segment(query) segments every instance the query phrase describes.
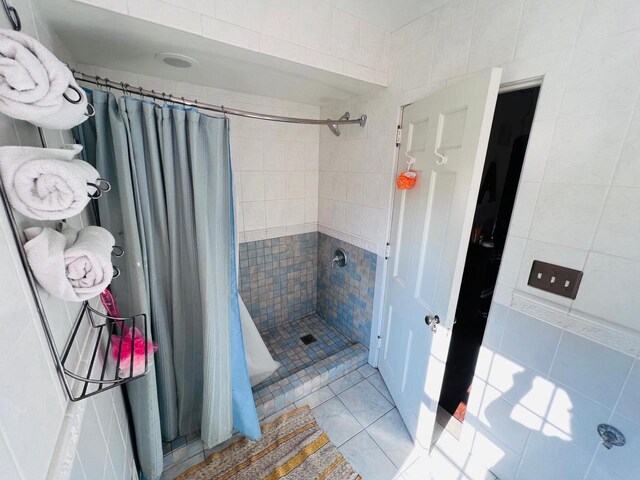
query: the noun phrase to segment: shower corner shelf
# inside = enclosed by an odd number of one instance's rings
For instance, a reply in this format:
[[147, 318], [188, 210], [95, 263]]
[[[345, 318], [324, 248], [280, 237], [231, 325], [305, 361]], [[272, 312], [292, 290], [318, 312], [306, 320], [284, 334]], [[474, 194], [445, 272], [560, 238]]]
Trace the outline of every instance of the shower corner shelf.
[[[63, 375], [63, 384], [71, 401], [77, 401], [119, 386], [148, 374], [150, 363], [149, 359], [153, 354], [153, 349], [147, 341], [149, 333], [149, 322], [146, 314], [140, 314], [130, 317], [112, 317], [93, 308], [85, 301], [82, 305], [61, 355], [57, 360]], [[144, 371], [136, 371], [134, 361], [127, 361], [128, 366], [121, 370], [120, 355], [116, 361], [110, 355], [112, 342], [119, 341], [119, 352], [126, 341], [133, 343], [138, 333], [134, 333], [138, 331], [145, 342], [145, 354]], [[89, 329], [84, 347], [78, 340], [85, 335], [78, 335], [84, 323]], [[68, 365], [73, 357], [74, 349], [80, 355], [75, 367]], [[124, 339], [123, 334], [128, 330], [134, 332], [131, 339]], [[88, 366], [85, 360], [86, 352], [90, 352]], [[123, 369], [124, 376], [119, 375]]]

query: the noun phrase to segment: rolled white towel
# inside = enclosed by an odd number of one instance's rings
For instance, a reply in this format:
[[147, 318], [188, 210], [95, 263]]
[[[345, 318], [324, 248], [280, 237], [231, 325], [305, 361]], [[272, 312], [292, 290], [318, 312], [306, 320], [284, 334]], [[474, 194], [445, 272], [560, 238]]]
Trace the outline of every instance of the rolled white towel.
[[[86, 120], [87, 104], [86, 94], [77, 84], [70, 69], [36, 40], [24, 34], [12, 30], [0, 29], [0, 112], [14, 118], [28, 121], [40, 127], [55, 129], [70, 129]], [[64, 94], [70, 99], [78, 103], [72, 103], [65, 99]]]
[[96, 184], [99, 174], [91, 165], [82, 160], [74, 158], [83, 148], [79, 145], [67, 145], [60, 149], [52, 149], [32, 147], [20, 147], [16, 146], [0, 147], [0, 173], [9, 201], [16, 210], [29, 217], [40, 220], [56, 220], [69, 218], [80, 213], [91, 199], [89, 195], [96, 194], [96, 188], [88, 183]]
[[95, 226], [87, 226], [77, 232], [59, 232], [50, 228], [32, 227], [24, 231], [28, 241], [24, 246], [29, 264], [37, 280], [43, 288], [53, 296], [69, 301], [82, 301], [90, 299], [102, 293], [110, 283], [113, 277], [113, 267], [111, 261], [111, 252], [115, 242], [113, 236], [103, 228]]

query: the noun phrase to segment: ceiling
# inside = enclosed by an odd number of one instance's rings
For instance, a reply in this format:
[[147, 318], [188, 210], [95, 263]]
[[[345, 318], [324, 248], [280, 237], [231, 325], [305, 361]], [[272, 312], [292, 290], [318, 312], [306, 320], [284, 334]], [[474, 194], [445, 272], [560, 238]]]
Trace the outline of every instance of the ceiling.
[[324, 0], [328, 3], [338, 8], [361, 18], [369, 22], [379, 26], [391, 32], [435, 9], [445, 4], [448, 0]]
[[[193, 34], [69, 0], [37, 0], [38, 15], [42, 15], [68, 49], [76, 62], [117, 70], [137, 73], [179, 81], [266, 96], [315, 105], [325, 105], [380, 88], [360, 80], [241, 48]], [[198, 59], [199, 65], [186, 69], [173, 68], [154, 59], [156, 52], [176, 52]]]

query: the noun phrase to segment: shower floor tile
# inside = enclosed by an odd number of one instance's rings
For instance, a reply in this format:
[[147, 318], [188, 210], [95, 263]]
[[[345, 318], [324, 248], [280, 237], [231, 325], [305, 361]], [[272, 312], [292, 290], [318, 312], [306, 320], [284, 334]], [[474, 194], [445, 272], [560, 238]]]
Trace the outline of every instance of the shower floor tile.
[[[267, 379], [253, 388], [254, 393], [310, 367], [322, 360], [332, 356], [350, 347], [353, 343], [318, 315], [314, 313], [293, 321], [262, 331], [261, 335], [274, 359], [283, 365]], [[315, 341], [305, 345], [300, 337], [310, 334], [315, 337]]]

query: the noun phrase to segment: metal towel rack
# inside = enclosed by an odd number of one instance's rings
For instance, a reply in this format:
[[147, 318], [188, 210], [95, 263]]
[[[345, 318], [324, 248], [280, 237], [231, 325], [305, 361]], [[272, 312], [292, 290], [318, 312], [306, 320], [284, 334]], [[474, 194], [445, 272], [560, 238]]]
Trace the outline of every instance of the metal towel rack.
[[[21, 235], [3, 184], [0, 180], [0, 195], [12, 232], [15, 243], [45, 335], [59, 377], [65, 391], [71, 401], [77, 401], [121, 385], [145, 375], [149, 369], [149, 344], [146, 340], [150, 331], [149, 319], [144, 313], [130, 317], [115, 317], [104, 314], [91, 307], [87, 301], [83, 302], [61, 354], [59, 353], [43, 303], [39, 293], [36, 280], [29, 266]], [[120, 340], [119, 351], [125, 341], [121, 335], [127, 330], [134, 332], [131, 341], [131, 352], [135, 351], [133, 345], [137, 330], [143, 333], [145, 341], [145, 365], [144, 372], [134, 372], [133, 353], [130, 358], [129, 374], [120, 375], [120, 354], [116, 361], [108, 359], [113, 339], [112, 335], [117, 335]], [[8, 4], [6, 0], [2, 0], [3, 7], [15, 31], [21, 30], [21, 21], [17, 10]], [[92, 197], [92, 202], [111, 189], [111, 185], [104, 179], [99, 179], [95, 186], [100, 193]], [[91, 355], [87, 369], [80, 359], [85, 351], [90, 351]], [[115, 246], [112, 255], [120, 258], [124, 253], [123, 247]], [[89, 326], [87, 338], [78, 334], [83, 323]], [[46, 148], [47, 144], [43, 130], [37, 127], [42, 146]], [[120, 274], [119, 270], [114, 266], [114, 278]], [[78, 365], [70, 365], [75, 360]], [[75, 358], [75, 353], [81, 357]]]

